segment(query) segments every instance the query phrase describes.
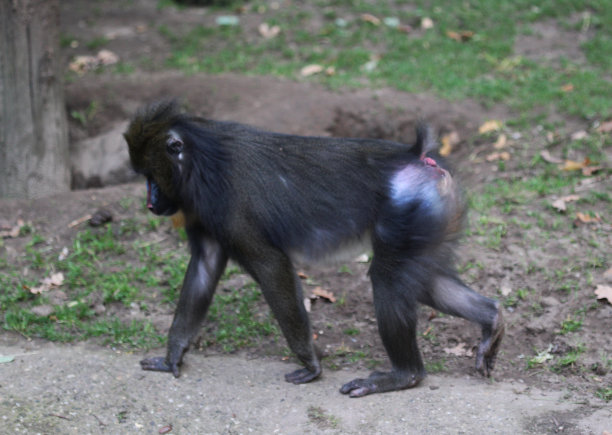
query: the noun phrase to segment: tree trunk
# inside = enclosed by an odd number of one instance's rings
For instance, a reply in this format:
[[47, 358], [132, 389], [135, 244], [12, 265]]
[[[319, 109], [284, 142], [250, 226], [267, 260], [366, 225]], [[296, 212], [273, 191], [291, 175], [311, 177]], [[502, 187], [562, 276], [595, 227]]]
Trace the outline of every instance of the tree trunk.
[[69, 190], [70, 185], [67, 124], [62, 83], [62, 74], [59, 50], [59, 0], [0, 0], [0, 105], [0, 197], [34, 198]]

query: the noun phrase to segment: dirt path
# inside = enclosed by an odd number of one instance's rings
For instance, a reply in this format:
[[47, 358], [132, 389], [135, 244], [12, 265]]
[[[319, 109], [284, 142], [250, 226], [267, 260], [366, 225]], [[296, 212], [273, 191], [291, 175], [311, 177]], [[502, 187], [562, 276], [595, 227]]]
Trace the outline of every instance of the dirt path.
[[203, 357], [199, 355], [188, 355], [182, 378], [140, 371], [138, 362], [142, 355], [116, 352], [85, 344], [71, 345], [20, 343], [0, 345], [0, 355], [16, 355], [14, 361], [0, 365], [0, 424], [4, 433], [162, 433], [165, 427], [172, 425], [172, 433], [381, 433], [463, 433], [476, 434], [600, 433], [611, 428], [612, 410], [587, 408], [563, 398], [562, 393], [531, 388], [519, 382], [490, 383], [474, 377], [429, 376], [417, 389], [353, 400], [338, 393], [338, 386], [349, 378], [366, 374], [347, 371], [327, 371], [320, 381], [307, 385], [295, 386], [283, 382], [282, 374], [290, 369], [289, 364], [265, 359], [248, 360], [239, 356]]

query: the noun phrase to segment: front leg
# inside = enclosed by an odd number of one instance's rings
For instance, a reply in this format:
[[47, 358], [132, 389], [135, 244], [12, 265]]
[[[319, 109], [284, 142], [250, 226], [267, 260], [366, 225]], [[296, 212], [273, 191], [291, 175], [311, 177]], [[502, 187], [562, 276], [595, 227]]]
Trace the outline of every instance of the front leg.
[[227, 263], [227, 256], [218, 243], [214, 240], [198, 236], [190, 231], [189, 236], [192, 254], [184, 280], [173, 322], [169, 332], [167, 355], [163, 357], [152, 357], [144, 359], [140, 362], [142, 369], [155, 371], [172, 372], [175, 377], [179, 377], [183, 354], [187, 351], [191, 340], [196, 334], [212, 300], [215, 289]]

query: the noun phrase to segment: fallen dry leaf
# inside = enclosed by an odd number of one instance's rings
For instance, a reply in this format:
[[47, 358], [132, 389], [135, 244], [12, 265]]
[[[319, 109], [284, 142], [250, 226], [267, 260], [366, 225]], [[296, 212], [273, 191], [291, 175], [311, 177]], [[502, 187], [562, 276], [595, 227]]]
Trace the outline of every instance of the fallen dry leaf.
[[580, 195], [567, 195], [569, 196], [562, 197], [556, 200], [552, 203], [552, 206], [559, 211], [562, 212], [566, 211], [566, 203], [576, 201], [580, 199]]
[[400, 32], [408, 34], [409, 33], [413, 30], [411, 26], [406, 24], [400, 24], [397, 28]]
[[333, 294], [333, 293], [320, 287], [315, 287], [312, 291], [313, 295], [317, 297], [319, 297], [332, 303], [336, 302], [336, 298]]
[[579, 162], [571, 160], [565, 160], [562, 165], [559, 166], [559, 169], [566, 171], [571, 171], [582, 170], [582, 169], [587, 167], [588, 166], [592, 163], [588, 157], [587, 157], [581, 162]]
[[316, 64], [312, 64], [306, 66], [302, 68], [300, 72], [301, 76], [306, 77], [316, 74], [321, 73], [324, 69], [325, 68], [321, 65]]
[[278, 25], [271, 26], [267, 23], [261, 23], [258, 28], [258, 30], [261, 36], [265, 39], [271, 39], [275, 37], [280, 33], [281, 29]]
[[473, 37], [474, 33], [475, 32], [469, 31], [458, 31], [460, 32], [452, 31], [447, 31], [446, 34], [448, 37], [459, 42], [465, 42], [469, 40]]
[[549, 163], [558, 164], [559, 164], [563, 162], [563, 160], [557, 157], [552, 156], [548, 150], [543, 150], [540, 154], [543, 160], [544, 160]]
[[502, 296], [507, 297], [512, 292], [512, 288], [509, 286], [503, 286], [500, 288], [500, 292]]
[[603, 169], [603, 167], [601, 166], [587, 166], [582, 168], [582, 174], [585, 176], [590, 176], [599, 171]]
[[479, 134], [484, 134], [492, 131], [496, 131], [500, 129], [502, 125], [501, 121], [497, 120], [491, 120], [484, 122], [479, 128]]
[[496, 149], [498, 150], [503, 148], [506, 147], [507, 143], [507, 136], [503, 133], [499, 135], [499, 136], [495, 143], [493, 145], [494, 149]]
[[571, 140], [581, 140], [587, 137], [588, 135], [588, 133], [586, 131], [582, 130], [574, 132], [571, 136], [570, 135]]
[[48, 291], [52, 287], [58, 287], [62, 285], [64, 281], [64, 276], [62, 272], [57, 272], [46, 278], [41, 281], [41, 285], [35, 287], [29, 288], [30, 293], [35, 294], [39, 294]]
[[461, 356], [472, 357], [473, 353], [471, 349], [467, 344], [463, 343], [458, 343], [455, 347], [451, 348], [445, 348], [443, 349], [445, 353], [457, 356]]
[[586, 224], [598, 223], [601, 222], [601, 217], [596, 212], [595, 216], [592, 216], [588, 214], [580, 212], [576, 212], [576, 218], [574, 222], [575, 225]]
[[611, 132], [612, 130], [612, 120], [611, 120], [604, 122], [598, 127], [596, 131], [602, 133]]
[[108, 65], [115, 64], [119, 62], [119, 56], [117, 55], [113, 52], [109, 50], [103, 49], [98, 53], [96, 57], [100, 65]]
[[335, 67], [331, 66], [325, 69], [325, 73], [327, 76], [331, 76], [335, 75], [336, 72]]
[[501, 160], [503, 161], [507, 161], [510, 159], [510, 155], [508, 152], [504, 151], [502, 152], [495, 152], [490, 154], [486, 156], [486, 160], [489, 162]]
[[365, 13], [361, 15], [361, 20], [363, 21], [374, 25], [377, 26], [381, 24], [381, 20], [375, 16], [371, 14], [367, 13]]
[[16, 225], [12, 226], [3, 227], [1, 228], [6, 228], [0, 231], [0, 238], [14, 238], [18, 237], [21, 231], [21, 228], [25, 226], [25, 222], [21, 219], [17, 219]]
[[561, 86], [561, 90], [564, 92], [572, 92], [574, 89], [574, 85], [570, 83]]
[[428, 17], [424, 17], [421, 21], [421, 28], [426, 30], [434, 27], [434, 23], [432, 19]]
[[605, 299], [610, 303], [612, 304], [612, 286], [598, 284], [596, 288], [595, 293], [597, 295], [597, 299]]
[[308, 279], [308, 275], [304, 272], [302, 271], [298, 271], [297, 274], [300, 279]]
[[439, 154], [444, 157], [447, 157], [451, 153], [454, 146], [460, 142], [459, 134], [455, 131], [451, 132], [446, 134], [442, 136], [441, 140], [442, 146], [439, 151]]
[[85, 222], [90, 220], [92, 216], [90, 213], [79, 218], [74, 220], [68, 224], [68, 228], [72, 228]]

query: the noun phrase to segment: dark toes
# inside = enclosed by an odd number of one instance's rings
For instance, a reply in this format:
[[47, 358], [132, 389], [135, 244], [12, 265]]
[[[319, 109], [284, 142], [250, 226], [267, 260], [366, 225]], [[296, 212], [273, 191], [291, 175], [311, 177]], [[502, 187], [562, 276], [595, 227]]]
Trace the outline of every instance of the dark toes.
[[343, 394], [349, 394], [349, 397], [360, 397], [377, 392], [377, 385], [373, 383], [367, 379], [356, 379], [343, 385], [339, 391]]
[[141, 368], [144, 370], [166, 372], [171, 372], [175, 377], [179, 377], [180, 373], [178, 364], [169, 364], [165, 357], [150, 357], [152, 358], [147, 358], [140, 361]]
[[306, 368], [302, 368], [290, 373], [285, 375], [285, 380], [292, 383], [296, 384], [300, 384], [309, 382], [313, 380], [319, 376], [320, 371], [312, 371]]

